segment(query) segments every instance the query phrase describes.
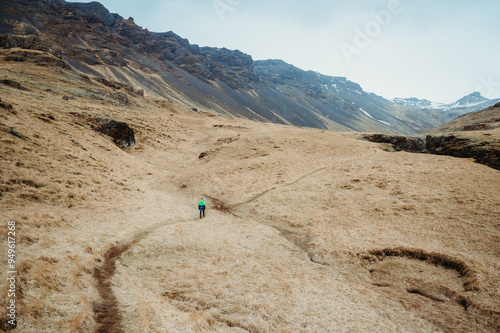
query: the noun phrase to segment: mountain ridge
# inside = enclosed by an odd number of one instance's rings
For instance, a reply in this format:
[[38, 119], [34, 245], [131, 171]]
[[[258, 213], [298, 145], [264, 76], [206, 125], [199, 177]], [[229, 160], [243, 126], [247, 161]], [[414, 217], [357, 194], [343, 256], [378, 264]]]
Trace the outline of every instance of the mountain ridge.
[[333, 77], [310, 71], [305, 71], [283, 62], [277, 63], [272, 61], [254, 62], [251, 56], [237, 50], [233, 51], [225, 48], [202, 47], [193, 44], [172, 32], [161, 33], [151, 32], [136, 25], [133, 18], [125, 19], [117, 14], [111, 14], [100, 2], [73, 3], [62, 0], [14, 0], [8, 3], [1, 3], [0, 48], [23, 48], [40, 50], [56, 55], [84, 74], [114, 80], [145, 91], [146, 95], [225, 114], [260, 121], [341, 131], [378, 131], [408, 134], [435, 127], [451, 119], [450, 115], [435, 111], [417, 111], [411, 108], [402, 107], [377, 95], [365, 92], [358, 84], [341, 77]]
[[446, 112], [454, 113], [458, 116], [471, 112], [482, 110], [492, 106], [500, 101], [500, 98], [492, 99], [482, 96], [480, 92], [474, 92], [465, 96], [452, 103], [442, 103], [430, 101], [426, 99], [419, 99], [415, 97], [407, 98], [394, 98], [392, 101], [402, 106], [430, 110], [439, 110]]

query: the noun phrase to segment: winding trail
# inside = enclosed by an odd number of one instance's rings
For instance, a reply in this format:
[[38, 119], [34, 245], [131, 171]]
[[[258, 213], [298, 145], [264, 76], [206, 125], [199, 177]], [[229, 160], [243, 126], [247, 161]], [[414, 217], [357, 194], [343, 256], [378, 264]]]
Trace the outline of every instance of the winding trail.
[[[111, 279], [115, 273], [116, 269], [116, 260], [125, 252], [152, 232], [162, 227], [174, 224], [193, 221], [194, 220], [176, 220], [178, 221], [161, 222], [137, 231], [127, 239], [110, 248], [105, 254], [103, 265], [95, 270], [93, 275], [97, 282], [97, 288], [102, 302], [95, 305], [93, 309], [97, 324], [96, 333], [120, 333], [124, 332], [121, 324], [122, 318], [119, 309], [118, 302], [112, 290], [112, 286]], [[272, 187], [242, 202], [230, 205], [226, 210], [252, 202], [263, 196], [279, 187]], [[279, 186], [284, 187], [293, 185], [307, 177], [324, 170], [327, 167], [322, 167], [298, 178], [292, 182]], [[215, 203], [219, 200], [211, 198]]]
[[[95, 332], [100, 333], [120, 333], [124, 332], [122, 325], [122, 317], [119, 310], [118, 302], [112, 290], [111, 280], [116, 270], [116, 260], [125, 252], [152, 232], [160, 228], [170, 225], [181, 223], [197, 221], [187, 219], [164, 222], [160, 222], [146, 228], [137, 231], [127, 239], [118, 243], [107, 251], [104, 257], [104, 262], [102, 266], [95, 269], [93, 275], [97, 282], [97, 288], [101, 299], [100, 303], [95, 305], [93, 309], [95, 316], [97, 327]], [[304, 175], [291, 182], [279, 186], [275, 186], [251, 197], [243, 202], [227, 205], [215, 198], [211, 198], [216, 206], [221, 206], [214, 209], [230, 212], [233, 208], [250, 203], [256, 200], [277, 188], [291, 186], [310, 176], [326, 169], [328, 167], [322, 167]], [[300, 241], [294, 236], [286, 234], [286, 230], [279, 230], [285, 234], [285, 238], [291, 240], [299, 246], [303, 245], [303, 240]], [[378, 151], [375, 151], [367, 157], [373, 156]], [[345, 163], [355, 158], [342, 162]]]
[[124, 331], [121, 325], [122, 318], [119, 309], [117, 300], [112, 290], [111, 279], [116, 271], [116, 260], [125, 252], [152, 232], [160, 228], [170, 225], [195, 221], [193, 220], [175, 220], [177, 221], [160, 222], [146, 228], [137, 231], [127, 239], [110, 248], [106, 253], [104, 257], [104, 262], [102, 266], [95, 269], [93, 275], [97, 282], [97, 287], [101, 300], [101, 302], [93, 307], [94, 312], [97, 325], [95, 332], [100, 333], [120, 333]]
[[[287, 187], [296, 184], [306, 178], [324, 170], [328, 168], [327, 166], [324, 166], [306, 174], [300, 177], [293, 181], [279, 186], [275, 186], [253, 196], [246, 200], [242, 202], [226, 205], [225, 208], [228, 209], [233, 208], [250, 203], [256, 200], [270, 192], [277, 189], [281, 187]], [[371, 157], [380, 152], [380, 150], [375, 148], [370, 154], [365, 157], [359, 158], [360, 157], [350, 158], [345, 160], [336, 165], [337, 167], [345, 163], [351, 162], [351, 161], [359, 159], [367, 159]]]
[[326, 167], [322, 167], [307, 174], [300, 177], [292, 182], [284, 184], [280, 186], [275, 186], [262, 192], [257, 194], [246, 200], [242, 202], [229, 205], [229, 208], [233, 208], [246, 204], [250, 203], [258, 199], [268, 193], [280, 187], [285, 187], [293, 185], [308, 177], [325, 169], [326, 169]]

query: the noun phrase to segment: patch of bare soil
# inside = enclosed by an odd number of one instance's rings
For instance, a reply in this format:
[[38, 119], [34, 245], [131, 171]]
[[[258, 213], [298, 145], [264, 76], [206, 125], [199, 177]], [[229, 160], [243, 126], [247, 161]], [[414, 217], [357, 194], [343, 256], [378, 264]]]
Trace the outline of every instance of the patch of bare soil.
[[97, 327], [95, 332], [124, 332], [121, 324], [122, 318], [119, 308], [118, 302], [113, 292], [112, 287], [111, 280], [116, 270], [116, 262], [121, 255], [132, 247], [142, 239], [146, 237], [151, 233], [158, 229], [167, 225], [182, 222], [163, 222], [138, 230], [130, 239], [123, 241], [112, 247], [105, 253], [103, 265], [95, 269], [93, 275], [97, 282], [97, 287], [101, 300], [93, 309], [95, 314]]
[[97, 281], [97, 288], [102, 301], [98, 304], [94, 306], [94, 311], [96, 318], [97, 327], [95, 332], [123, 332], [121, 325], [121, 315], [119, 311], [118, 303], [113, 293], [110, 280], [116, 269], [115, 260], [130, 246], [118, 246], [120, 247], [113, 248], [106, 254], [104, 263], [102, 267], [98, 268], [94, 271], [94, 277]]

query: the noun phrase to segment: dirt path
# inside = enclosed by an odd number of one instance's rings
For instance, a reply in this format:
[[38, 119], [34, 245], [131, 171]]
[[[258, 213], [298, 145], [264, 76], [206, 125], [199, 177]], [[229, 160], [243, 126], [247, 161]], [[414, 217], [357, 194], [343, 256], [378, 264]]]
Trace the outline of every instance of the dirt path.
[[278, 188], [290, 186], [295, 184], [308, 177], [325, 169], [327, 167], [323, 167], [321, 168], [313, 171], [307, 174], [302, 176], [294, 181], [284, 184], [280, 186], [275, 186], [260, 193], [255, 195], [248, 199], [242, 202], [229, 205], [229, 208], [236, 208], [236, 207], [250, 203], [258, 199], [268, 193]]
[[[180, 220], [178, 221], [162, 222], [136, 232], [128, 239], [120, 243], [108, 250], [105, 256], [103, 265], [95, 270], [93, 275], [97, 282], [97, 288], [101, 299], [100, 303], [95, 305], [93, 308], [97, 324], [96, 333], [120, 333], [125, 331], [121, 325], [122, 319], [119, 309], [118, 302], [112, 290], [111, 280], [116, 270], [116, 260], [125, 252], [153, 231], [166, 226], [178, 223], [189, 222], [188, 220]], [[232, 208], [249, 203], [276, 189], [278, 187], [273, 187], [243, 202], [229, 206]], [[313, 171], [303, 176], [292, 182], [283, 185], [282, 187], [292, 185], [307, 177], [325, 169], [325, 167]], [[216, 203], [219, 201], [214, 198], [210, 198]], [[230, 210], [228, 208], [219, 210]]]
[[[122, 318], [119, 309], [118, 302], [112, 290], [111, 279], [116, 271], [116, 260], [125, 252], [141, 240], [152, 232], [160, 228], [173, 224], [192, 221], [193, 220], [180, 220], [176, 221], [161, 222], [149, 227], [145, 229], [139, 230], [128, 239], [118, 244], [107, 251], [103, 265], [94, 271], [94, 277], [99, 285], [97, 286], [102, 302], [94, 306], [94, 312], [97, 324], [96, 332], [101, 333], [113, 333], [124, 332], [121, 324]], [[279, 188], [293, 185], [308, 177], [313, 175], [326, 169], [328, 167], [322, 167], [306, 174], [293, 181], [277, 187], [273, 187], [262, 192], [242, 202], [229, 205], [223, 203], [217, 199], [204, 195], [213, 201], [215, 209], [232, 213], [231, 209], [250, 203], [270, 192]], [[297, 235], [292, 235], [283, 230], [276, 228], [282, 232], [285, 238], [303, 248], [304, 240], [297, 238]], [[369, 155], [369, 157], [378, 152], [376, 150]]]
[[[324, 170], [328, 168], [325, 166], [308, 173], [291, 182], [279, 186], [275, 186], [253, 196], [245, 201], [228, 205], [224, 205], [225, 209], [230, 209], [235, 208], [242, 205], [248, 204], [256, 200], [270, 192], [275, 190], [279, 188], [282, 188], [294, 185], [298, 183], [304, 179]], [[380, 152], [376, 147], [374, 149], [370, 154], [362, 158], [367, 159]], [[340, 163], [337, 167], [345, 163], [350, 162], [360, 158], [350, 158]], [[213, 199], [215, 198], [210, 198]]]
[[111, 249], [106, 255], [104, 263], [102, 267], [94, 271], [94, 277], [97, 281], [99, 294], [102, 300], [101, 303], [95, 305], [93, 309], [97, 324], [96, 332], [123, 332], [121, 325], [121, 315], [118, 308], [118, 303], [112, 291], [111, 283], [110, 279], [114, 274], [116, 267], [115, 263], [117, 258], [131, 246], [120, 246]]
[[175, 221], [161, 222], [136, 232], [128, 239], [120, 243], [108, 250], [105, 256], [103, 265], [95, 270], [93, 275], [97, 282], [97, 288], [101, 299], [100, 303], [95, 305], [93, 309], [97, 324], [96, 333], [115, 333], [124, 332], [121, 322], [122, 318], [119, 309], [117, 300], [112, 290], [111, 280], [116, 270], [116, 260], [125, 252], [141, 240], [152, 232], [160, 228], [173, 224], [189, 222], [194, 220], [179, 220]]

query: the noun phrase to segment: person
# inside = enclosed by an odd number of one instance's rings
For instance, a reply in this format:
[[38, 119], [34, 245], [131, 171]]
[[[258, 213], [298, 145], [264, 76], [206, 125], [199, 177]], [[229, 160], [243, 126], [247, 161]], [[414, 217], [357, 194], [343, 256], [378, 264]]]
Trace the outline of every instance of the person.
[[205, 214], [206, 204], [203, 198], [202, 197], [198, 205], [198, 206], [200, 213], [200, 219], [202, 218], [202, 214], [204, 218], [205, 216]]

